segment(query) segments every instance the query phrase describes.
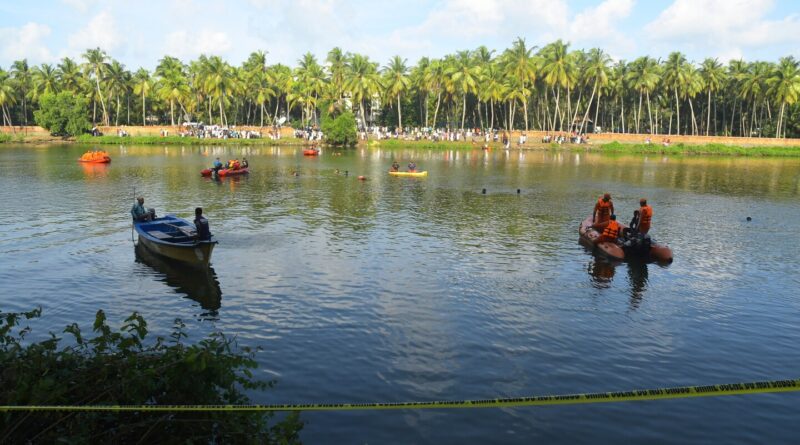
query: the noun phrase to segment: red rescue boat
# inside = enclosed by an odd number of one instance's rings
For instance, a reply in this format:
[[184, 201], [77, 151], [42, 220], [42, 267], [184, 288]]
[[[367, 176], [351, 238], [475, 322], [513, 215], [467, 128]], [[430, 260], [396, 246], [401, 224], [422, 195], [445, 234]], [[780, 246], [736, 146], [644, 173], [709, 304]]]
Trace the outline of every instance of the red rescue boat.
[[316, 149], [307, 149], [303, 150], [303, 155], [306, 156], [317, 156], [320, 154], [320, 150]]
[[[219, 175], [220, 177], [241, 175], [250, 173], [248, 168], [240, 168], [238, 169], [219, 169]], [[201, 176], [208, 177], [213, 175], [213, 169], [205, 169], [201, 171]]]
[[[616, 243], [608, 242], [595, 243], [602, 233], [593, 226], [592, 216], [589, 216], [580, 224], [579, 229], [580, 239], [582, 243], [592, 248], [595, 252], [614, 260], [623, 260], [633, 258], [640, 258], [661, 263], [671, 263], [673, 260], [672, 250], [667, 245], [657, 243], [647, 235], [624, 239], [620, 238]], [[628, 227], [618, 221], [622, 231]]]

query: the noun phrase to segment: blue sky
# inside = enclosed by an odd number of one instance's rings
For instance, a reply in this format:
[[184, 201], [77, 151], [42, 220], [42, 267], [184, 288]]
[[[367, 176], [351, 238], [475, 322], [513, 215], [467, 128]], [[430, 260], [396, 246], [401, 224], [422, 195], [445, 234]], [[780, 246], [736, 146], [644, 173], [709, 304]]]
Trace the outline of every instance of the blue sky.
[[202, 0], [52, 0], [40, 1], [0, 0], [0, 67], [7, 68], [12, 61], [27, 57], [30, 63], [53, 63], [65, 56], [78, 58], [86, 48], [99, 46], [131, 69], [145, 67], [151, 70], [166, 53], [188, 62], [202, 53], [220, 55], [233, 64], [239, 64], [254, 50], [268, 51], [268, 63], [279, 62], [293, 66], [303, 53], [310, 51], [322, 59], [334, 45], [351, 52], [364, 53], [383, 64], [396, 53], [413, 63], [422, 56], [436, 57], [481, 45], [502, 51], [519, 35], [532, 45], [542, 45], [559, 38], [572, 42], [572, 48], [602, 47], [616, 59], [631, 59], [643, 55], [665, 57], [670, 51], [679, 50], [695, 61], [714, 56], [726, 61], [735, 58], [773, 60], [785, 55], [800, 57], [800, 1], [794, 0], [423, 0], [396, 1], [372, 0], [241, 0], [222, 1]]

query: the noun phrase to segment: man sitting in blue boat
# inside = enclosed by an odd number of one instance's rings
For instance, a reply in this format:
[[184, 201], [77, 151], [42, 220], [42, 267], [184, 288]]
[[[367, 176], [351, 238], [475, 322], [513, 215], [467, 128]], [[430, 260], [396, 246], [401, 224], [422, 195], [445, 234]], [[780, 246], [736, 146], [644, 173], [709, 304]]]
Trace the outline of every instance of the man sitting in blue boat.
[[138, 222], [149, 221], [153, 221], [156, 217], [154, 209], [145, 209], [143, 205], [144, 201], [144, 197], [138, 196], [136, 204], [135, 202], [131, 209], [131, 214], [134, 220]]
[[209, 240], [211, 236], [209, 224], [207, 219], [203, 216], [201, 207], [197, 207], [195, 210], [195, 218], [194, 223], [196, 227], [196, 236], [198, 240], [202, 241]]

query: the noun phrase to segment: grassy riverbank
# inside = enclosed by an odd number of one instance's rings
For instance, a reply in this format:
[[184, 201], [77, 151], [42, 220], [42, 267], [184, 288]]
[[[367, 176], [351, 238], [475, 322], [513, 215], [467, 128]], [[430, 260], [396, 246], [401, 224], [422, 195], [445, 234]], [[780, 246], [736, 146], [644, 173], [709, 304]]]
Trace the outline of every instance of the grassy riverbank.
[[[791, 157], [800, 157], [800, 146], [784, 147], [759, 146], [747, 147], [718, 144], [690, 145], [686, 144], [675, 144], [665, 147], [659, 144], [625, 144], [616, 142], [593, 146], [575, 145], [568, 146], [572, 151], [586, 150], [607, 153], [636, 154], [696, 155], [750, 156]], [[555, 148], [560, 148], [564, 146], [551, 144]]]

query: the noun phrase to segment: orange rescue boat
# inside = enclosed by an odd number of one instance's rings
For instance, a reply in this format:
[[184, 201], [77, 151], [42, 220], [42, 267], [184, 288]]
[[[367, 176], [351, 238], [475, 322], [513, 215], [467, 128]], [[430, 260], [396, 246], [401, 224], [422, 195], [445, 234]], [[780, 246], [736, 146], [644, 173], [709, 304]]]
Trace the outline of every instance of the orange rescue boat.
[[[596, 241], [601, 235], [600, 231], [593, 226], [592, 216], [590, 215], [580, 224], [579, 229], [580, 238], [581, 242], [591, 248], [596, 252], [613, 260], [623, 260], [633, 258], [638, 258], [661, 263], [671, 263], [673, 260], [672, 250], [667, 245], [657, 243], [647, 235], [635, 237], [631, 237], [627, 239], [620, 237], [616, 243], [608, 242], [597, 243]], [[620, 222], [621, 234], [628, 227]]]
[[79, 162], [90, 163], [110, 163], [111, 159], [109, 155], [104, 151], [88, 151], [79, 158]]

